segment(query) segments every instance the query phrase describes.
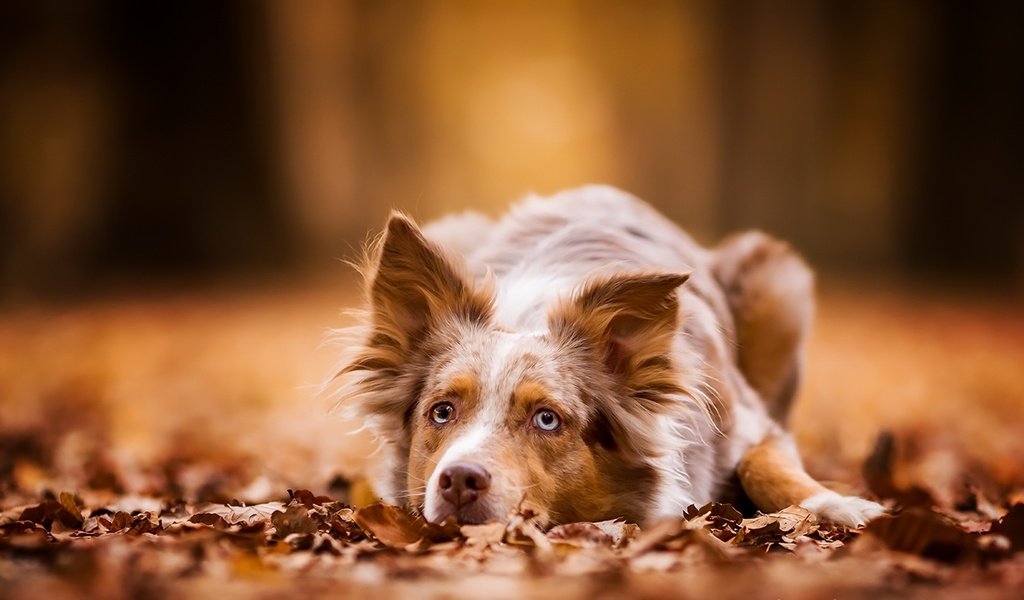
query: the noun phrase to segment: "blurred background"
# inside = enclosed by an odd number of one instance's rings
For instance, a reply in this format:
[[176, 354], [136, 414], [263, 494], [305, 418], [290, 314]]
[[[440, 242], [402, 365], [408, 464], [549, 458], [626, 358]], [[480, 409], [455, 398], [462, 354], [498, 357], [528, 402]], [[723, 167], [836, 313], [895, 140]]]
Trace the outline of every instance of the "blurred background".
[[[327, 375], [333, 355], [313, 352], [325, 326], [344, 324], [336, 309], [358, 302], [355, 282], [337, 258], [350, 257], [393, 206], [424, 220], [467, 207], [495, 214], [526, 192], [548, 193], [590, 182], [615, 184], [647, 200], [709, 244], [736, 228], [758, 227], [792, 241], [821, 271], [823, 300], [806, 397], [794, 424], [804, 445], [821, 450], [819, 469], [860, 459], [880, 426], [940, 428], [959, 415], [952, 437], [978, 454], [1006, 456], [1005, 470], [1015, 473], [1024, 393], [1024, 331], [1019, 302], [1024, 282], [1024, 34], [1024, 3], [890, 0], [629, 2], [284, 1], [172, 2], [8, 0], [0, 4], [0, 307], [0, 478], [9, 489], [29, 488], [55, 473], [102, 472], [124, 490], [195, 481], [168, 467], [154, 476], [152, 462], [169, 453], [237, 457], [238, 480], [323, 476], [356, 468], [366, 447], [341, 441], [303, 386]], [[340, 463], [323, 448], [353, 448]]]
[[495, 3], [409, 1], [88, 2], [8, 0], [0, 9], [0, 263], [4, 295], [77, 292], [109, 281], [292, 270], [349, 253], [393, 206], [427, 219], [453, 209], [476, 208], [495, 213], [528, 191], [547, 193], [588, 182], [612, 183], [647, 199], [708, 242], [735, 228], [757, 226], [791, 240], [819, 266], [877, 274], [940, 275], [943, 283], [971, 280], [1004, 289], [1021, 286], [1024, 251], [1024, 162], [1021, 109], [1024, 104], [1024, 8], [1020, 2], [753, 1], [641, 2], [578, 1]]

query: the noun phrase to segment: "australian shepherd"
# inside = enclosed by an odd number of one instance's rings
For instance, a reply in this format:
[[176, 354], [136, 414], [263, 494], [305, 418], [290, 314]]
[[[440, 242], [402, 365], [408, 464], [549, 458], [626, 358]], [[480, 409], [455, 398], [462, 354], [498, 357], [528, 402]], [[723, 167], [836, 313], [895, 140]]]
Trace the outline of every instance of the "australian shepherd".
[[683, 513], [687, 507], [725, 498], [738, 489], [756, 508], [767, 512], [798, 504], [824, 519], [853, 527], [883, 513], [879, 504], [829, 490], [806, 473], [785, 422], [797, 388], [813, 307], [813, 274], [790, 246], [758, 232], [741, 233], [707, 250], [644, 202], [611, 187], [589, 186], [547, 197], [527, 197], [496, 222], [474, 212], [450, 217], [421, 229], [405, 215], [393, 213], [381, 238], [369, 248], [365, 272], [367, 305], [336, 381], [341, 399], [381, 442], [375, 488], [384, 500], [407, 505], [436, 523], [453, 516], [464, 524], [504, 518], [518, 506], [527, 505], [546, 523], [602, 520], [619, 517], [643, 524]]

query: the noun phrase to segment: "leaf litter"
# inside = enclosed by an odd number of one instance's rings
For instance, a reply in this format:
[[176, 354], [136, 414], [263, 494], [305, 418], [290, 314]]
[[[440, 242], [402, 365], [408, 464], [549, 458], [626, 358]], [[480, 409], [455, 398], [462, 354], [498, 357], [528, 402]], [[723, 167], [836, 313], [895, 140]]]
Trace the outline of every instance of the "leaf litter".
[[[1024, 504], [975, 495], [973, 507], [935, 506], [933, 494], [901, 489], [890, 480], [891, 439], [883, 435], [866, 467], [872, 488], [885, 490], [891, 513], [856, 531], [831, 525], [796, 505], [771, 514], [743, 514], [728, 503], [689, 507], [682, 515], [643, 528], [621, 520], [562, 524], [544, 529], [528, 506], [520, 506], [502, 522], [460, 525], [452, 519], [437, 525], [399, 507], [380, 503], [355, 508], [347, 500], [304, 490], [287, 490], [284, 499], [255, 504], [163, 502], [157, 510], [120, 510], [116, 502], [98, 504], [71, 492], [47, 493], [35, 503], [4, 508], [0, 516], [0, 579], [8, 581], [4, 596], [32, 598], [37, 585], [54, 591], [55, 597], [81, 597], [102, 591], [131, 596], [144, 589], [150, 596], [208, 595], [226, 586], [236, 594], [301, 585], [305, 595], [327, 595], [339, 589], [402, 596], [412, 587], [424, 596], [458, 594], [467, 581], [487, 581], [497, 594], [585, 597], [598, 588], [621, 595], [643, 595], [670, 580], [695, 591], [761, 595], [767, 589], [812, 596], [827, 589], [868, 594], [882, 587], [911, 594], [931, 590], [923, 584], [942, 584], [950, 592], [977, 585], [1005, 591], [1001, 583], [1024, 581]], [[792, 580], [795, 565], [801, 565], [799, 578]]]
[[[642, 527], [619, 520], [542, 527], [526, 505], [500, 521], [476, 525], [430, 524], [398, 507], [374, 503], [364, 481], [331, 473], [320, 479], [303, 474], [291, 480], [266, 474], [285, 471], [306, 456], [299, 452], [274, 453], [275, 464], [261, 470], [265, 457], [218, 441], [232, 439], [223, 432], [250, 431], [260, 450], [296, 440], [295, 430], [281, 429], [274, 445], [263, 441], [268, 431], [235, 421], [258, 395], [239, 394], [236, 409], [224, 408], [225, 393], [211, 393], [188, 405], [212, 407], [210, 412], [166, 411], [176, 429], [160, 429], [163, 419], [135, 421], [148, 435], [133, 440], [169, 440], [168, 448], [111, 444], [109, 425], [93, 415], [128, 412], [136, 398], [152, 396], [152, 381], [175, 381], [160, 374], [165, 365], [186, 364], [193, 373], [197, 357], [193, 351], [173, 360], [152, 360], [153, 368], [122, 396], [108, 398], [88, 370], [47, 393], [39, 419], [15, 420], [10, 409], [25, 406], [11, 385], [1, 391], [11, 397], [0, 412], [0, 598], [194, 598], [244, 596], [312, 598], [341, 596], [441, 598], [461, 597], [516, 598], [700, 597], [799, 598], [870, 596], [1018, 597], [1024, 585], [1024, 469], [1008, 453], [978, 463], [978, 453], [945, 444], [940, 432], [924, 428], [881, 435], [862, 469], [867, 490], [840, 490], [882, 500], [890, 514], [856, 531], [833, 526], [794, 506], [765, 516], [728, 504], [693, 505], [677, 517]], [[1017, 379], [1008, 376], [1002, 387], [970, 387], [980, 401], [1015, 407]], [[232, 343], [203, 352], [211, 389], [224, 379], [225, 357], [244, 343]], [[101, 354], [69, 345], [70, 365], [92, 360], [91, 371], [102, 374]], [[1011, 426], [978, 443], [982, 449], [1001, 444], [1013, 450]], [[41, 336], [27, 328], [25, 335], [0, 339], [9, 349]], [[238, 340], [251, 341], [252, 319], [238, 321]], [[155, 341], [170, 335], [162, 324], [143, 322]], [[837, 362], [844, 373], [860, 354], [860, 345]], [[283, 376], [273, 394], [286, 397], [295, 380]], [[280, 356], [272, 353], [261, 370], [280, 373]], [[190, 335], [205, 340], [210, 321], [199, 320]], [[25, 370], [26, 389], [50, 373]], [[137, 354], [135, 344], [112, 356], [129, 363]], [[169, 387], [167, 406], [178, 406], [177, 394], [197, 391]], [[248, 363], [231, 374], [242, 382], [254, 372]], [[322, 436], [305, 436], [313, 447], [326, 443]], [[157, 346], [155, 357], [178, 356]], [[261, 391], [269, 382], [261, 380], [251, 388]], [[139, 408], [134, 416], [156, 414]], [[234, 311], [213, 315], [224, 320]]]

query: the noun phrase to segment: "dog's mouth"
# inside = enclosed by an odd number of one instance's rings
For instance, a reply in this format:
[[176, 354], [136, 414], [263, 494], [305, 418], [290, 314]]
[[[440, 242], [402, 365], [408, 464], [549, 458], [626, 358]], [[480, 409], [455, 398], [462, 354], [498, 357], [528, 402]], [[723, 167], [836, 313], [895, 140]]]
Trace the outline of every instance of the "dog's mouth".
[[458, 507], [446, 502], [442, 502], [432, 510], [425, 507], [422, 512], [429, 522], [442, 523], [453, 516], [459, 524], [468, 525], [482, 524], [491, 521], [500, 520], [501, 516], [496, 514], [478, 501], [465, 506]]

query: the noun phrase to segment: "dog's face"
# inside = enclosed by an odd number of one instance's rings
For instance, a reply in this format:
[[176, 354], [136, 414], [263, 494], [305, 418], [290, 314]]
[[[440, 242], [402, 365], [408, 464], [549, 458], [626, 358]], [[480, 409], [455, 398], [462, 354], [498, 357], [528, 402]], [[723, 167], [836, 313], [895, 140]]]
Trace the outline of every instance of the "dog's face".
[[503, 518], [523, 498], [543, 512], [564, 517], [581, 513], [577, 501], [590, 502], [601, 496], [597, 453], [588, 440], [591, 417], [580, 383], [576, 381], [574, 359], [558, 341], [542, 335], [523, 335], [486, 327], [464, 329], [444, 342], [427, 369], [424, 386], [409, 420], [410, 442], [407, 484], [412, 505], [421, 506], [426, 517], [435, 522], [454, 514], [464, 523]]
[[384, 495], [403, 500], [436, 523], [454, 515], [461, 523], [502, 519], [522, 503], [549, 521], [595, 520], [623, 516], [636, 520], [647, 509], [659, 477], [650, 460], [658, 451], [659, 430], [653, 420], [680, 391], [669, 356], [677, 318], [676, 288], [685, 281], [686, 275], [643, 273], [596, 278], [548, 309], [546, 331], [514, 332], [493, 319], [493, 293], [477, 288], [460, 272], [456, 262], [423, 237], [411, 220], [393, 215], [368, 278], [370, 331], [344, 375], [354, 377], [350, 399], [383, 441], [390, 463]]

